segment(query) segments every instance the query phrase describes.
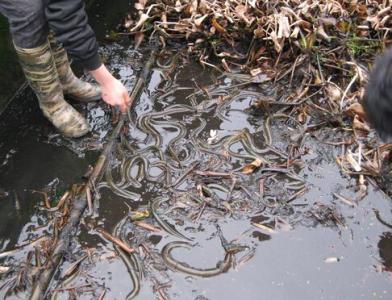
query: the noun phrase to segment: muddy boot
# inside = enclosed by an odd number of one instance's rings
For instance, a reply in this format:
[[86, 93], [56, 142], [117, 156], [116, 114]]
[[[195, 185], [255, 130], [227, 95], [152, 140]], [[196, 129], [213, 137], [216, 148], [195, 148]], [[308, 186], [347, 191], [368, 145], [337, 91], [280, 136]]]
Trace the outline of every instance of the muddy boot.
[[66, 136], [71, 137], [79, 137], [85, 135], [90, 129], [86, 120], [69, 104], [64, 100], [63, 93], [50, 47], [48, 42], [38, 48], [26, 49], [15, 46], [16, 51], [28, 82], [38, 97], [40, 107], [43, 113], [60, 132]]
[[60, 82], [63, 88], [64, 94], [75, 100], [79, 101], [84, 102], [96, 101], [101, 99], [101, 90], [98, 85], [85, 82], [76, 77], [71, 69], [67, 54], [65, 50], [55, 39], [51, 33], [49, 37], [50, 46], [52, 51], [59, 76]]

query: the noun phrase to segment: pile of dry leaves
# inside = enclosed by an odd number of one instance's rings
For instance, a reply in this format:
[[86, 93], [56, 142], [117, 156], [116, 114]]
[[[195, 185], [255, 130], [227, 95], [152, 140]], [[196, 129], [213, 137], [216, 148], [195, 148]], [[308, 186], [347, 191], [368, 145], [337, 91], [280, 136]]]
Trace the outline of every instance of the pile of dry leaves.
[[392, 23], [390, 1], [299, 1], [295, 0], [283, 1], [227, 0], [194, 0], [190, 1], [178, 0], [160, 0], [156, 1], [140, 0], [135, 4], [136, 10], [127, 17], [123, 25], [125, 31], [135, 35], [138, 40], [142, 40], [143, 34], [147, 32], [159, 35], [163, 45], [167, 40], [182, 39], [187, 42], [189, 52], [196, 53], [202, 62], [217, 57], [227, 71], [233, 66], [241, 66], [244, 70], [255, 72], [253, 68], [262, 66], [266, 62], [277, 57], [303, 53], [320, 52], [327, 49], [333, 52], [339, 48], [339, 54], [355, 56], [374, 52], [388, 36]]
[[189, 53], [195, 55], [200, 63], [223, 72], [245, 73], [249, 82], [259, 82], [251, 79], [262, 75], [277, 85], [283, 85], [282, 93], [271, 99], [262, 98], [254, 106], [271, 114], [271, 108], [286, 106], [285, 112], [302, 124], [306, 125], [321, 119], [330, 121], [330, 125], [351, 135], [351, 139], [327, 141], [329, 143], [344, 148], [338, 162], [343, 171], [357, 178], [361, 198], [366, 192], [366, 178], [379, 178], [382, 171], [382, 162], [387, 159], [392, 148], [387, 145], [377, 147], [375, 142], [376, 138], [370, 129], [360, 103], [367, 78], [368, 71], [377, 53], [381, 52], [391, 43], [392, 13], [392, 4], [391, 0], [345, 1], [312, 0], [304, 1], [295, 0], [277, 1], [236, 0], [139, 0], [135, 4], [135, 9], [126, 17], [122, 27], [123, 34], [134, 36], [137, 44], [141, 43], [145, 36], [158, 36], [163, 46], [172, 41], [180, 41], [186, 44]]

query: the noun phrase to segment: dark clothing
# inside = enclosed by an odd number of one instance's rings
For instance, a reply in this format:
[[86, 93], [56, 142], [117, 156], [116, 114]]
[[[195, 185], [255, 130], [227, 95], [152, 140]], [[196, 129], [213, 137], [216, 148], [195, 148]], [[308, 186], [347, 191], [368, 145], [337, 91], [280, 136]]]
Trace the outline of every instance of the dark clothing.
[[48, 35], [48, 27], [45, 16], [45, 12], [43, 2], [38, 0], [0, 0], [0, 13], [4, 15], [8, 20], [12, 37], [16, 46], [23, 48], [35, 48], [45, 43]]
[[96, 70], [101, 64], [98, 52], [98, 46], [94, 32], [88, 23], [88, 19], [85, 10], [84, 4], [82, 0], [44, 0], [45, 6], [45, 15], [51, 29], [53, 30], [58, 41], [61, 42], [70, 55], [83, 63], [84, 67], [89, 70]]
[[7, 17], [10, 25], [10, 29], [15, 45], [22, 48], [34, 48], [40, 46], [46, 42], [48, 37], [49, 27], [54, 33], [56, 38], [73, 58], [78, 61], [88, 70], [94, 70], [100, 67], [101, 63], [98, 52], [98, 45], [92, 28], [88, 25], [88, 21], [82, 0], [0, 0], [0, 13]]

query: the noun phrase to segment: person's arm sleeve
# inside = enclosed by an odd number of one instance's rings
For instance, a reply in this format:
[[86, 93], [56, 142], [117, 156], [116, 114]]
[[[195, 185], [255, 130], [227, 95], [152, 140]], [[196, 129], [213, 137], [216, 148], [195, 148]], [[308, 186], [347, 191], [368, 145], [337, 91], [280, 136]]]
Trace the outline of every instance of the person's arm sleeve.
[[45, 13], [50, 28], [54, 31], [56, 38], [65, 48], [70, 56], [83, 65], [83, 67], [89, 71], [98, 69], [102, 65], [98, 52], [98, 45], [94, 31], [92, 29], [88, 23], [88, 18], [85, 9], [84, 4], [82, 0], [47, 0], [46, 3]]

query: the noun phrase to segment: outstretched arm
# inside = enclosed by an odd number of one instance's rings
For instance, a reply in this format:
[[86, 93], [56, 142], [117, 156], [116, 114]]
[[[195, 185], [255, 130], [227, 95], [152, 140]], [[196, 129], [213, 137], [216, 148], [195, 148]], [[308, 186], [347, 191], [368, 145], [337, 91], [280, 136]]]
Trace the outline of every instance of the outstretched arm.
[[110, 105], [114, 106], [118, 106], [122, 112], [125, 112], [128, 106], [131, 104], [128, 92], [122, 83], [113, 77], [103, 64], [99, 68], [90, 72], [92, 75], [101, 86], [102, 94], [102, 99]]
[[50, 27], [54, 32], [57, 39], [65, 48], [71, 57], [82, 64], [85, 69], [95, 78], [102, 88], [102, 97], [105, 102], [113, 106], [119, 106], [123, 113], [129, 104], [129, 97], [126, 89], [121, 82], [114, 78], [106, 68], [101, 61], [98, 52], [98, 44], [94, 32], [88, 23], [88, 20], [84, 5], [82, 0], [45, 0], [46, 5], [45, 14]]

